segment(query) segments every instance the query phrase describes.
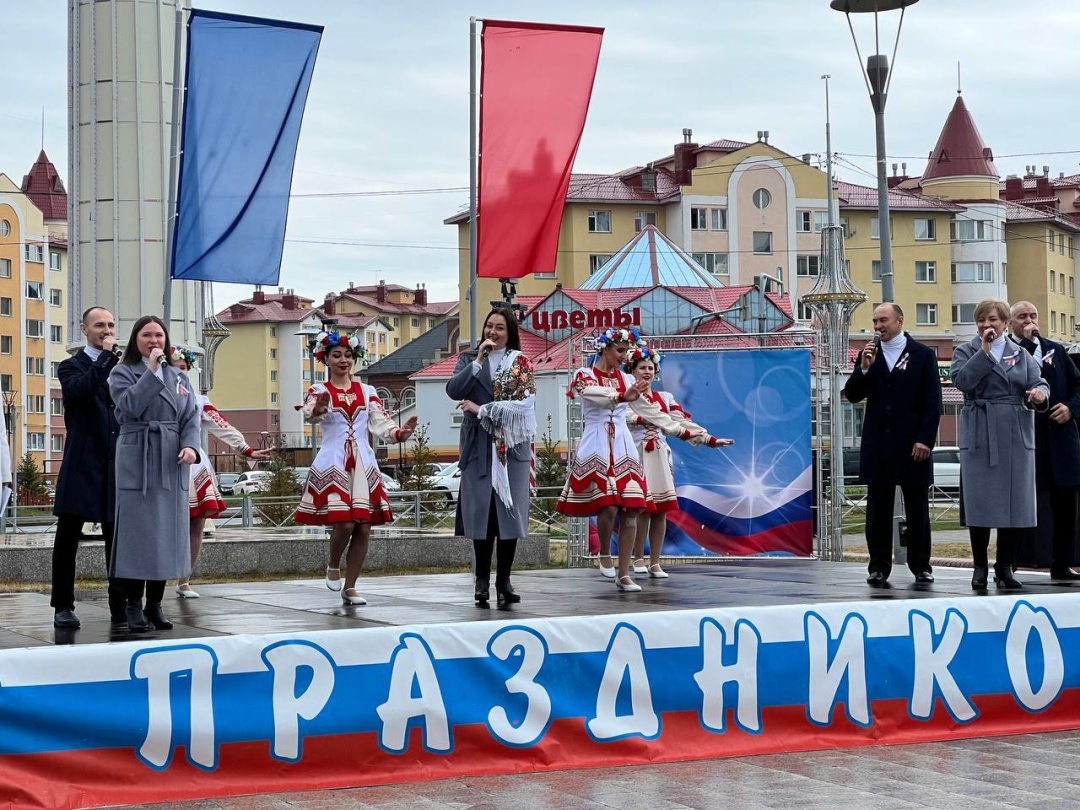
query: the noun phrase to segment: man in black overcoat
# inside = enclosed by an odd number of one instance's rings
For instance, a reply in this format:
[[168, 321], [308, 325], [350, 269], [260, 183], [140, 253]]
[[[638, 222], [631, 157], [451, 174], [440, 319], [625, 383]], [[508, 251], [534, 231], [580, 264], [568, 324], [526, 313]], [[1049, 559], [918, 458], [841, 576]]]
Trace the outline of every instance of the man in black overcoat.
[[886, 587], [892, 566], [892, 521], [896, 486], [901, 486], [906, 516], [908, 565], [918, 583], [934, 582], [930, 562], [931, 537], [929, 511], [929, 490], [934, 480], [931, 452], [936, 440], [941, 411], [941, 390], [935, 351], [913, 340], [903, 329], [903, 311], [895, 303], [885, 303], [874, 309], [873, 324], [877, 336], [865, 345], [843, 392], [851, 403], [867, 400], [861, 443], [859, 481], [867, 485], [866, 538], [870, 557], [867, 583], [873, 587]]
[[1021, 300], [1011, 307], [1010, 328], [1012, 339], [1028, 351], [1040, 366], [1042, 378], [1050, 388], [1049, 409], [1035, 413], [1036, 480], [1038, 527], [1023, 532], [1017, 556], [1018, 565], [1051, 568], [1051, 578], [1058, 580], [1080, 580], [1080, 575], [1070, 569], [1076, 561], [1077, 543], [1078, 495], [1080, 491], [1080, 433], [1076, 421], [1080, 413], [1080, 374], [1062, 344], [1040, 336], [1038, 309], [1030, 302]]
[[[57, 484], [54, 510], [58, 523], [53, 552], [51, 605], [54, 609], [54, 627], [76, 629], [81, 623], [75, 613], [74, 588], [77, 552], [84, 522], [100, 523], [105, 544], [106, 564], [110, 558], [114, 531], [115, 488], [114, 460], [119, 427], [113, 415], [113, 406], [107, 382], [110, 371], [117, 364], [114, 316], [105, 308], [94, 306], [84, 312], [80, 329], [86, 338], [86, 345], [73, 356], [59, 363], [58, 374], [62, 390], [67, 437]], [[109, 607], [112, 621], [126, 622], [124, 595], [111, 578], [109, 584]]]

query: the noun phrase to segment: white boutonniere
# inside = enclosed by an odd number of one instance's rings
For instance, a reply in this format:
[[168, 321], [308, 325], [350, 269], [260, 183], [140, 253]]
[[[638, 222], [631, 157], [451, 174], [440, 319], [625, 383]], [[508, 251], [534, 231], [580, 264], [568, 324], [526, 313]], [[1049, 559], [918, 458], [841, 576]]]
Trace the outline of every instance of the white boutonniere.
[[898, 370], [901, 371], [905, 370], [907, 366], [910, 359], [910, 354], [905, 354], [897, 363], [894, 370]]
[[1043, 364], [1048, 366], [1053, 365], [1053, 356], [1056, 350], [1057, 349], [1052, 349], [1043, 356]]
[[1018, 351], [1007, 357], [1003, 357], [1002, 362], [1003, 365], [1006, 369], [1011, 368], [1018, 362], [1020, 356], [1020, 352]]

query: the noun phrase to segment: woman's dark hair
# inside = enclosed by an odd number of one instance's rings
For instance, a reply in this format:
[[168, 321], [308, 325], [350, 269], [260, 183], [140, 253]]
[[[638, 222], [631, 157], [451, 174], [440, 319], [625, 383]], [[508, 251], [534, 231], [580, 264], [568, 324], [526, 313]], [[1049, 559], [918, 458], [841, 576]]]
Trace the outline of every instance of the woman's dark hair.
[[489, 320], [492, 315], [499, 315], [503, 317], [505, 321], [507, 329], [507, 349], [521, 351], [519, 326], [513, 310], [503, 307], [495, 307], [489, 312], [484, 321], [480, 334], [482, 342], [485, 330]]
[[656, 366], [654, 358], [648, 355], [643, 355], [636, 352], [635, 353], [631, 360], [625, 364], [624, 368], [627, 372], [632, 374], [636, 367], [643, 362], [648, 361], [653, 363], [655, 368]]
[[166, 359], [170, 358], [172, 354], [172, 348], [167, 327], [161, 319], [152, 315], [146, 315], [137, 320], [134, 325], [129, 340], [122, 357], [121, 362], [125, 364], [136, 365], [142, 362], [142, 356], [139, 351], [137, 343], [137, 338], [142, 329], [152, 322], [162, 327], [165, 337], [165, 345], [163, 349]]

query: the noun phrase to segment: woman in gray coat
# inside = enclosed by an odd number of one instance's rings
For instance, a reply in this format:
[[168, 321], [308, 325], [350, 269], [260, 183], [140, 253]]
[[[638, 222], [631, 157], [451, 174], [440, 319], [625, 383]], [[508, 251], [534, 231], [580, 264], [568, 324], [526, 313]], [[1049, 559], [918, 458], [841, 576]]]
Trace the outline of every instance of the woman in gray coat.
[[474, 551], [475, 601], [483, 607], [489, 603], [491, 556], [496, 550], [496, 593], [499, 606], [521, 601], [511, 584], [510, 576], [518, 538], [526, 537], [529, 517], [532, 444], [536, 429], [534, 399], [536, 391], [532, 365], [520, 351], [520, 337], [517, 323], [511, 311], [499, 307], [488, 314], [481, 331], [483, 339], [476, 351], [465, 351], [459, 356], [453, 376], [446, 385], [446, 394], [457, 401], [464, 414], [459, 441], [459, 465], [461, 480], [458, 502], [457, 534], [472, 539]]
[[959, 426], [963, 516], [968, 526], [973, 558], [972, 589], [986, 589], [988, 576], [988, 548], [990, 528], [997, 528], [997, 553], [994, 578], [999, 589], [1016, 590], [1022, 587], [1011, 572], [1022, 528], [1036, 526], [1034, 415], [1030, 408], [1046, 409], [1049, 392], [1038, 365], [1027, 351], [1004, 338], [1011, 311], [1007, 302], [987, 298], [977, 305], [974, 314], [978, 336], [954, 349], [951, 370], [952, 383], [965, 395]]
[[155, 316], [143, 316], [135, 324], [121, 362], [110, 372], [109, 387], [120, 429], [116, 453], [116, 528], [109, 574], [118, 578], [125, 593], [127, 622], [130, 630], [169, 629], [173, 626], [164, 615], [161, 606], [166, 580], [186, 577], [190, 573], [189, 522], [189, 465], [197, 461], [200, 442], [200, 418], [195, 393], [186, 375], [167, 364], [172, 350], [165, 324]]

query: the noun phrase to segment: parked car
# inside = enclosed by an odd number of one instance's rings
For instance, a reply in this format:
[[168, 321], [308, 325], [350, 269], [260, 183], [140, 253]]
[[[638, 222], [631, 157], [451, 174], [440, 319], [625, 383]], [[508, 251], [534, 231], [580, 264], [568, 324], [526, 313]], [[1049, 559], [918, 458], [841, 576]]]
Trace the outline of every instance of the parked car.
[[296, 480], [297, 484], [301, 489], [305, 486], [310, 468], [309, 466], [297, 467], [289, 468]]
[[955, 446], [939, 446], [932, 450], [931, 457], [934, 468], [934, 486], [939, 489], [947, 491], [958, 491], [960, 479], [960, 465], [959, 448]]
[[218, 487], [223, 495], [234, 495], [233, 487], [241, 475], [237, 473], [221, 473], [217, 475], [217, 481]]
[[271, 473], [266, 471], [253, 470], [242, 473], [234, 484], [232, 488], [234, 495], [239, 495], [255, 493], [265, 490], [271, 477]]
[[433, 486], [434, 490], [445, 492], [445, 496], [448, 501], [453, 502], [457, 500], [460, 486], [461, 473], [457, 463], [452, 463], [447, 466], [435, 479]]
[[391, 476], [384, 472], [380, 472], [384, 487], [387, 492], [399, 491], [401, 488], [401, 484]]

